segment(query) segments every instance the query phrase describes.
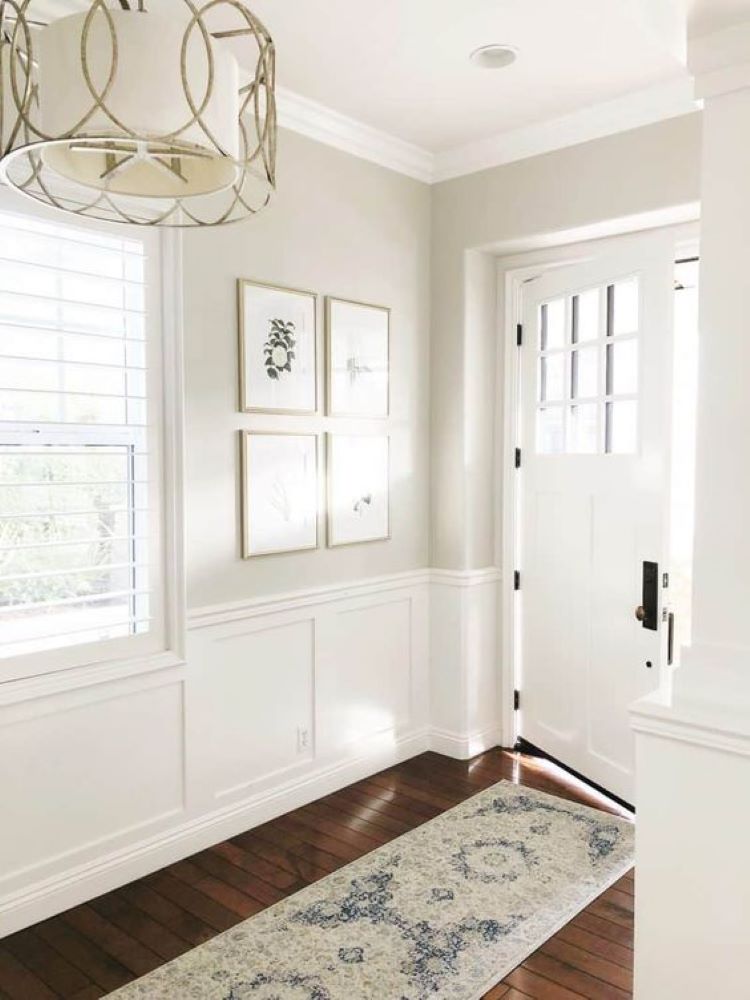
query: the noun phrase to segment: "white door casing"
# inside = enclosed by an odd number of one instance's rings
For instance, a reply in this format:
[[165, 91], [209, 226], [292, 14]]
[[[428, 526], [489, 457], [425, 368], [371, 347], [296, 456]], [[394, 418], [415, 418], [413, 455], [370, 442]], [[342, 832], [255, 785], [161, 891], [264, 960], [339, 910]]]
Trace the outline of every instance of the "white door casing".
[[[628, 802], [634, 802], [633, 747], [627, 706], [665, 682], [666, 629], [661, 620], [665, 605], [661, 574], [667, 572], [675, 232], [667, 230], [623, 239], [589, 260], [547, 272], [524, 286], [518, 435], [522, 453], [519, 505], [518, 657], [521, 693], [520, 736]], [[659, 563], [659, 630], [646, 630], [634, 615], [641, 601], [643, 561]], [[637, 417], [633, 440], [629, 440], [633, 414]]]

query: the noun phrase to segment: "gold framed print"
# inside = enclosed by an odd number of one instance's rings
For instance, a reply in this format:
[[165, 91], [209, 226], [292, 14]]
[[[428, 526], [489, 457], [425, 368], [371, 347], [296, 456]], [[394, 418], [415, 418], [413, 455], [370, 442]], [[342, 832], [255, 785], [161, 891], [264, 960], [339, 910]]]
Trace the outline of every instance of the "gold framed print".
[[240, 404], [242, 412], [260, 412], [280, 414], [313, 414], [317, 412], [317, 297], [315, 293], [270, 285], [241, 278], [238, 282]]
[[390, 442], [388, 434], [368, 435], [357, 435], [329, 433], [327, 437], [328, 517], [328, 546], [333, 547], [385, 540], [390, 539], [390, 456]]
[[384, 307], [331, 297], [326, 297], [327, 383], [327, 412], [329, 416], [369, 418], [382, 418], [389, 416], [390, 346], [390, 310]]
[[274, 432], [241, 431], [241, 457], [243, 558], [318, 549], [319, 494], [318, 475], [318, 435]]

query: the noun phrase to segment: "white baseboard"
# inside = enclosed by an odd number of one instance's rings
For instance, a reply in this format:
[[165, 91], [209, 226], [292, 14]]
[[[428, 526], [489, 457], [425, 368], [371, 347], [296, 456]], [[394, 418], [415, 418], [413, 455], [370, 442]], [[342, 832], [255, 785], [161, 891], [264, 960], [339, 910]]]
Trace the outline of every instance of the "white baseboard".
[[283, 785], [183, 823], [167, 831], [102, 857], [91, 863], [74, 868], [46, 881], [30, 885], [21, 892], [0, 898], [0, 938], [149, 874], [190, 855], [329, 794], [379, 771], [417, 755], [430, 748], [429, 732], [425, 729], [394, 738], [390, 735], [373, 740], [368, 752], [314, 771]]
[[467, 760], [490, 749], [500, 745], [500, 735], [498, 727], [493, 727], [482, 731], [470, 734], [462, 734], [434, 728], [429, 730], [429, 748], [433, 751], [460, 760]]

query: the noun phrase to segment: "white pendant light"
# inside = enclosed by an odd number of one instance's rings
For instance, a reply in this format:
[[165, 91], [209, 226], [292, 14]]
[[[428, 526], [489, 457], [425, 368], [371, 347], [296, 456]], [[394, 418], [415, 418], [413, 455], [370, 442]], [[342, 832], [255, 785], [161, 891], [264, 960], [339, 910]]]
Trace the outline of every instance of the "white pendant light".
[[33, 18], [35, 0], [0, 0], [0, 85], [2, 89], [2, 118], [0, 122], [0, 179], [37, 200], [80, 215], [145, 225], [190, 226], [215, 225], [244, 218], [266, 206], [275, 183], [276, 125], [274, 94], [274, 45], [266, 29], [240, 0], [150, 0], [146, 10], [142, 0], [86, 0], [86, 9], [43, 24]]

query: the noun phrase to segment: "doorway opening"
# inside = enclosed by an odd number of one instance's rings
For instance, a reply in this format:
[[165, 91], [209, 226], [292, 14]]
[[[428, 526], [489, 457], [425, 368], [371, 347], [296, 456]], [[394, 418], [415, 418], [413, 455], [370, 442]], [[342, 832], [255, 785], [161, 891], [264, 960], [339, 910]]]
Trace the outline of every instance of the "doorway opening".
[[505, 542], [505, 569], [515, 582], [505, 613], [514, 692], [513, 735], [624, 802], [634, 802], [634, 763], [628, 709], [635, 700], [669, 684], [682, 646], [690, 645], [698, 346], [698, 256], [685, 253], [684, 231], [666, 230], [624, 237], [594, 248], [594, 254], [560, 260], [531, 272], [519, 269], [512, 280], [518, 299], [510, 315], [519, 325], [518, 350], [507, 371], [509, 443], [515, 447], [515, 474], [505, 478], [506, 517], [514, 536]]

